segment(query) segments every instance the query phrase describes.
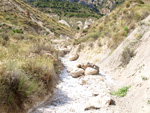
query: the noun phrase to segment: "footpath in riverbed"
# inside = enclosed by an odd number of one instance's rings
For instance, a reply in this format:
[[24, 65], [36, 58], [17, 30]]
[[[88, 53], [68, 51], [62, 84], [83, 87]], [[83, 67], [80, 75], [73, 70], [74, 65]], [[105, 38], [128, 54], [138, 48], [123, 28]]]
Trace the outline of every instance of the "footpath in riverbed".
[[[61, 73], [60, 75], [61, 81], [56, 87], [54, 95], [52, 99], [46, 102], [41, 106], [34, 111], [33, 113], [119, 113], [114, 111], [112, 106], [101, 106], [97, 104], [100, 104], [92, 100], [98, 95], [100, 97], [105, 98], [110, 97], [109, 91], [110, 93], [110, 88], [113, 83], [112, 79], [108, 76], [101, 73], [101, 75], [92, 75], [82, 76], [78, 78], [72, 78], [72, 77], [67, 71], [67, 69], [72, 68], [74, 68], [77, 64], [77, 62], [75, 61], [70, 61], [68, 60], [68, 56], [63, 57], [65, 58], [61, 58], [62, 61], [65, 67], [65, 68]], [[93, 106], [99, 106], [100, 109], [91, 109], [95, 107]], [[91, 106], [89, 110], [84, 110], [89, 106]], [[95, 104], [97, 105], [92, 105]]]

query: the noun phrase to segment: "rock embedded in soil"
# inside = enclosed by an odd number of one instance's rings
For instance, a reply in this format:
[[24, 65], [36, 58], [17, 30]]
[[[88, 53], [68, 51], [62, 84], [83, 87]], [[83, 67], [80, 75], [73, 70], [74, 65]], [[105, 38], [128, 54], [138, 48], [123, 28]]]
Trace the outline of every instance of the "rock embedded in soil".
[[80, 68], [78, 68], [74, 70], [70, 73], [72, 77], [76, 78], [80, 76], [84, 75], [84, 70]]
[[93, 68], [89, 67], [87, 67], [85, 71], [85, 75], [98, 75], [99, 74], [97, 70]]
[[78, 68], [82, 68], [82, 69], [86, 70], [86, 68], [90, 67], [96, 69], [97, 71], [97, 76], [99, 73], [99, 66], [96, 65], [88, 62], [89, 63], [83, 64], [78, 64], [77, 66]]
[[105, 108], [103, 107], [108, 107], [110, 104], [112, 100], [109, 95], [102, 95], [104, 96], [99, 95], [97, 96], [92, 98], [86, 103], [84, 111], [85, 110], [96, 109]]
[[77, 54], [71, 54], [69, 57], [70, 62], [71, 61], [74, 61], [78, 59], [79, 57], [79, 55]]

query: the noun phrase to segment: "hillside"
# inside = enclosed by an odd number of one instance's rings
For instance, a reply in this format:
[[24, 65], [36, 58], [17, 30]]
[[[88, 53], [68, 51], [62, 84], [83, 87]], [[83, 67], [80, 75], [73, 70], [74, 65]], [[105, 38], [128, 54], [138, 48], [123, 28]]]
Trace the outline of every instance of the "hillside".
[[[73, 113], [150, 113], [150, 74], [150, 50], [150, 0], [104, 0], [72, 0], [60, 1], [52, 0], [1, 0], [0, 5], [1, 9], [0, 10], [0, 112], [5, 113]], [[98, 11], [103, 14], [102, 18], [97, 12]]]
[[107, 44], [105, 45], [113, 51], [128, 35], [136, 26], [136, 24], [146, 17], [150, 14], [149, 9], [150, 11], [150, 7], [149, 3], [145, 2], [145, 4], [142, 2], [134, 0], [131, 1], [126, 1], [125, 3], [118, 7], [113, 11], [109, 14], [101, 18], [96, 22], [88, 29], [87, 30], [83, 30], [82, 33], [79, 34], [82, 36], [78, 36], [81, 38], [76, 37], [75, 41], [74, 39], [74, 44], [78, 44], [84, 42], [88, 42], [97, 40], [99, 44], [100, 45]]
[[60, 18], [65, 16], [66, 17], [70, 18], [73, 17], [84, 18], [91, 17], [98, 18], [101, 16], [97, 14], [99, 13], [96, 13], [96, 10], [92, 9], [94, 10], [88, 8], [88, 7], [81, 5], [75, 2], [75, 3], [70, 2], [66, 1], [45, 1], [41, 0], [39, 1], [34, 1], [26, 2], [29, 4], [37, 8], [46, 13], [51, 14], [57, 14]]
[[[71, 32], [70, 28], [67, 27], [63, 25], [58, 23], [53, 19], [51, 18], [47, 15], [33, 8], [21, 1], [16, 0], [14, 1], [4, 2], [1, 3], [1, 12], [2, 18], [1, 16], [1, 21], [5, 22], [6, 21], [7, 23], [14, 24], [19, 26], [23, 29], [28, 30], [28, 32], [36, 31], [37, 34], [39, 34], [39, 31], [45, 30], [47, 33], [44, 34], [50, 34], [50, 35], [54, 33], [54, 35], [59, 36], [60, 34], [63, 35], [68, 35], [70, 38], [73, 34], [73, 32]], [[30, 28], [26, 28], [29, 27], [30, 25]], [[2, 0], [4, 1], [6, 0]], [[6, 15], [5, 13], [6, 11]], [[11, 16], [12, 14], [12, 18]], [[26, 24], [28, 25], [25, 25]]]
[[0, 8], [0, 113], [22, 113], [26, 112], [34, 106], [36, 106], [43, 101], [50, 98], [53, 93], [53, 89], [59, 79], [58, 75], [62, 66], [58, 57], [58, 51], [56, 51], [52, 45], [51, 39], [58, 38], [62, 36], [71, 38], [74, 33], [70, 28], [57, 22], [45, 14], [41, 12], [18, 0], [2, 0], [0, 3], [1, 10]]
[[[50, 4], [43, 3], [40, 1], [44, 1], [42, 0], [38, 1], [32, 0], [28, 0], [28, 2], [33, 2], [33, 3], [35, 6], [40, 7], [50, 7], [52, 10], [52, 12], [59, 14], [60, 11], [55, 8], [59, 7], [59, 8], [63, 6], [63, 9], [66, 13], [65, 14], [69, 16], [78, 16], [82, 15], [82, 17], [93, 16], [94, 12], [97, 12], [99, 14], [107, 14], [117, 7], [117, 6], [121, 4], [126, 0], [48, 0], [44, 2], [49, 2]], [[78, 12], [78, 14], [77, 15], [73, 14], [66, 14], [71, 11], [72, 12]], [[68, 10], [64, 10], [65, 8], [65, 5], [67, 9], [69, 5], [69, 9]], [[88, 15], [86, 16], [84, 15], [85, 12]], [[59, 4], [64, 4], [60, 6]], [[88, 9], [92, 9], [91, 11]], [[84, 10], [84, 14], [83, 12], [82, 14], [83, 11], [81, 11]], [[96, 14], [95, 17], [97, 17]], [[70, 2], [65, 2], [68, 1]], [[71, 7], [74, 6], [76, 7]], [[32, 1], [36, 1], [34, 2]], [[83, 9], [81, 10], [79, 9]], [[60, 1], [62, 2], [59, 2]]]
[[100, 18], [104, 15], [109, 13], [118, 6], [123, 3], [124, 3], [124, 0], [101, 0], [103, 1], [95, 0], [91, 1], [91, 0], [54, 0], [33, 0], [27, 0], [29, 1], [23, 0], [26, 4], [27, 3], [33, 7], [34, 7], [40, 10], [41, 11], [46, 13], [53, 18], [58, 21], [66, 21], [65, 24], [67, 21], [67, 25], [75, 30], [80, 31], [78, 30], [87, 28], [87, 24], [91, 24], [90, 25], [96, 20]]

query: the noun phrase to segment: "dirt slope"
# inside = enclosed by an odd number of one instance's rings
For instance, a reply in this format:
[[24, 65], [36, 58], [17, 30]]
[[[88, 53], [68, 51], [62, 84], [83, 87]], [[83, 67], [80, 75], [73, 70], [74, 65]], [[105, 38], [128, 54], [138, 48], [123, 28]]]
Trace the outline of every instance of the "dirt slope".
[[150, 73], [150, 69], [149, 71], [150, 63], [150, 17], [149, 15], [146, 19], [138, 23], [137, 22], [137, 27], [133, 30], [121, 44], [113, 51], [107, 48], [107, 44], [102, 38], [101, 49], [98, 47], [98, 43], [96, 40], [93, 44], [92, 42], [87, 43], [83, 43], [77, 46], [72, 49], [72, 52], [76, 52], [81, 55], [80, 56], [78, 60], [79, 61], [87, 61], [95, 63], [100, 66], [100, 69], [105, 73], [109, 75], [115, 80], [115, 84], [113, 89], [111, 91], [116, 90], [125, 86], [131, 86], [126, 96], [121, 98], [115, 97], [114, 96], [116, 103], [116, 111], [120, 110], [118, 111], [121, 113], [150, 113], [150, 108], [149, 110], [150, 104]]
[[[127, 96], [121, 99], [118, 99], [119, 101], [118, 105], [119, 103], [122, 112], [125, 113], [128, 111], [129, 113], [149, 113], [150, 111], [150, 109], [148, 109], [149, 105], [148, 100], [149, 102], [150, 96], [150, 91], [149, 89], [150, 85], [149, 81], [150, 77], [150, 72], [149, 68], [150, 64], [150, 50], [149, 52], [150, 46], [150, 16], [143, 21], [138, 24], [140, 24], [127, 38], [113, 53], [110, 57], [107, 58], [104, 62], [100, 64], [103, 69], [106, 70], [111, 73], [111, 74], [116, 80], [117, 87], [128, 86], [126, 85], [131, 85], [131, 87], [129, 91]], [[135, 55], [131, 58], [130, 59], [129, 63], [122, 67], [122, 60], [123, 54], [122, 54], [127, 46], [130, 50], [133, 49]], [[124, 111], [125, 108], [127, 111]]]

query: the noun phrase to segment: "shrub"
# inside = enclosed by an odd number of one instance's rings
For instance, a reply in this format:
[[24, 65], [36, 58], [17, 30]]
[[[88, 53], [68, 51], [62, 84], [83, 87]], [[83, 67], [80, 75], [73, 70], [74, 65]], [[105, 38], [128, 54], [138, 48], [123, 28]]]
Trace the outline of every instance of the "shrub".
[[40, 55], [44, 54], [41, 52], [45, 52], [54, 53], [56, 52], [52, 46], [51, 47], [51, 43], [44, 43], [46, 42], [42, 40], [40, 41], [36, 40], [36, 41], [31, 50], [31, 52], [37, 54], [42, 54]]
[[123, 65], [127, 65], [130, 61], [130, 59], [134, 56], [135, 56], [134, 50], [132, 50], [128, 47], [125, 47], [122, 53], [122, 57], [121, 60], [123, 64]]
[[144, 76], [141, 76], [142, 80], [145, 80], [143, 81], [148, 80], [148, 78]]
[[118, 91], [111, 92], [110, 94], [112, 95], [116, 95], [120, 97], [122, 97], [126, 96], [128, 89], [132, 86], [128, 86], [124, 87], [120, 89], [118, 89]]
[[10, 64], [8, 65], [6, 66], [8, 67], [1, 67], [0, 70], [0, 101], [1, 99], [0, 104], [5, 104], [9, 106], [14, 107], [13, 109], [17, 108], [22, 109], [24, 109], [21, 107], [23, 107], [22, 105], [25, 100], [30, 96], [34, 94], [34, 93], [37, 89], [38, 88], [39, 88], [37, 83], [33, 78], [29, 78], [29, 76], [24, 72], [19, 69], [13, 69]]
[[137, 0], [135, 1], [141, 4], [143, 4], [145, 3], [141, 0]]
[[77, 30], [80, 30], [80, 27], [78, 25]]
[[128, 0], [125, 5], [126, 5], [126, 8], [129, 8], [130, 6], [130, 2]]
[[23, 30], [19, 29], [13, 29], [11, 30], [15, 33], [18, 33], [23, 34], [24, 33]]
[[129, 31], [128, 27], [124, 27], [124, 31], [128, 32]]
[[37, 78], [35, 79], [38, 80], [39, 84], [41, 82], [44, 86], [46, 90], [47, 88], [48, 93], [50, 90], [51, 92], [56, 82], [57, 78], [57, 76], [54, 68], [52, 59], [50, 58], [38, 57], [36, 58], [32, 58], [27, 61], [23, 66], [23, 70], [29, 75], [32, 75], [33, 78]]
[[148, 99], [147, 104], [150, 104], [150, 100], [149, 101]]
[[8, 43], [9, 39], [9, 35], [5, 33], [3, 33], [0, 37], [0, 44], [2, 44], [4, 46]]

